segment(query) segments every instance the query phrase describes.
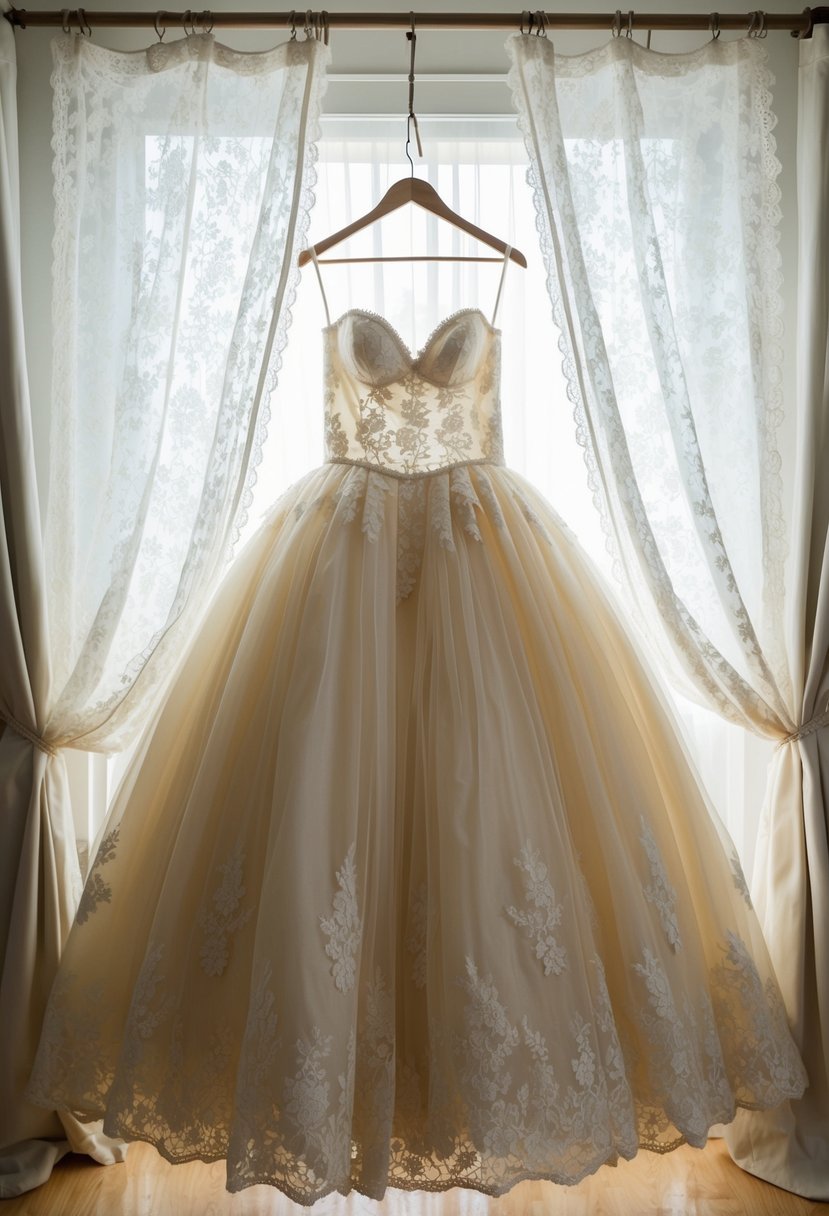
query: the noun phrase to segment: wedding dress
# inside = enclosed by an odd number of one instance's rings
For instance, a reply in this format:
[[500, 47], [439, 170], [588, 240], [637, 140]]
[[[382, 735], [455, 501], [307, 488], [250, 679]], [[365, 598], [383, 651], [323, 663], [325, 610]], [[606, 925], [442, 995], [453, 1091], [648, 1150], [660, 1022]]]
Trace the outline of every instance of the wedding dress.
[[332, 1191], [467, 1187], [497, 1195], [525, 1177], [572, 1183], [618, 1157], [703, 1143], [712, 1124], [801, 1095], [806, 1081], [735, 850], [707, 806], [653, 678], [577, 541], [543, 498], [503, 462], [499, 401], [499, 331], [474, 307], [443, 320], [415, 356], [384, 318], [354, 307], [324, 330], [326, 462], [286, 492], [232, 567], [182, 661], [177, 679], [120, 788], [92, 867], [48, 1006], [29, 1096], [103, 1122], [109, 1135], [149, 1141], [170, 1161], [226, 1159], [229, 1190], [268, 1182], [305, 1205]]

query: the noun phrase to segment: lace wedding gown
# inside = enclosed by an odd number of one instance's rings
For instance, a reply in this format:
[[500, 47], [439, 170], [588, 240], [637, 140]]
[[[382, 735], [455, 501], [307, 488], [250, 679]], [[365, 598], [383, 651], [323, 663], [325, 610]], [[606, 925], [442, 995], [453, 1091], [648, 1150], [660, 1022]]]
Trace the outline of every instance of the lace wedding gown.
[[712, 818], [652, 678], [581, 549], [545, 500], [503, 463], [499, 408], [499, 334], [476, 308], [448, 317], [414, 357], [385, 319], [354, 308], [325, 330], [326, 463], [288, 490], [231, 569], [191, 644], [173, 689], [122, 784], [89, 877], [50, 1000], [30, 1092], [34, 1100], [103, 1121], [108, 1134], [150, 1141], [171, 1161], [226, 1158], [229, 1190], [267, 1182], [306, 1205], [332, 1191], [466, 1187], [497, 1195], [525, 1177], [573, 1183], [608, 1160], [704, 1142], [710, 1125], [732, 1120], [736, 1107], [770, 1107], [803, 1091], [805, 1079], [737, 857], [724, 829]]

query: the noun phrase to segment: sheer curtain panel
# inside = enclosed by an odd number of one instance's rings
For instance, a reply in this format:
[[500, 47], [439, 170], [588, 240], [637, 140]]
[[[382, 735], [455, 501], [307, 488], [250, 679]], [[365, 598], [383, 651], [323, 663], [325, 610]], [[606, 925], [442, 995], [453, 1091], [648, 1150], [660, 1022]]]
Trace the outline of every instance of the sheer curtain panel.
[[[539, 233], [577, 425], [620, 581], [632, 609], [677, 687], [728, 719], [782, 744], [771, 772], [767, 813], [771, 841], [758, 849], [757, 889], [793, 1027], [810, 1073], [811, 1088], [791, 1112], [786, 1161], [759, 1149], [752, 1167], [777, 1184], [814, 1197], [829, 1197], [825, 1132], [817, 1126], [825, 1109], [827, 1021], [816, 1038], [818, 990], [829, 995], [816, 940], [825, 935], [826, 833], [817, 730], [827, 640], [816, 618], [827, 609], [801, 560], [799, 637], [787, 648], [783, 571], [788, 551], [775, 432], [782, 416], [782, 312], [776, 226], [779, 215], [770, 77], [763, 46], [754, 39], [715, 41], [682, 56], [652, 53], [624, 36], [584, 56], [560, 57], [546, 38], [518, 36], [508, 41], [513, 95], [528, 146]], [[803, 653], [814, 657], [821, 646], [816, 670], [807, 673]], [[825, 315], [818, 362], [825, 371]], [[808, 410], [825, 409], [825, 399], [816, 394]], [[804, 748], [815, 755], [807, 769]]]
[[[296, 286], [296, 251], [305, 240], [314, 176], [314, 142], [328, 50], [315, 40], [289, 42], [268, 52], [239, 54], [207, 35], [191, 36], [137, 53], [114, 52], [71, 34], [54, 40], [55, 232], [53, 290], [54, 355], [49, 505], [41, 554], [28, 422], [20, 422], [2, 468], [6, 555], [3, 609], [19, 639], [12, 688], [3, 691], [0, 785], [4, 795], [2, 856], [11, 881], [0, 1005], [0, 1074], [4, 1096], [0, 1145], [56, 1133], [21, 1098], [36, 1045], [42, 1010], [77, 897], [78, 870], [61, 748], [112, 751], [122, 748], [145, 721], [228, 556], [247, 506]], [[4, 281], [14, 358], [3, 361], [4, 427], [7, 395], [14, 405], [9, 418], [27, 419], [17, 265], [15, 220], [4, 205]]]

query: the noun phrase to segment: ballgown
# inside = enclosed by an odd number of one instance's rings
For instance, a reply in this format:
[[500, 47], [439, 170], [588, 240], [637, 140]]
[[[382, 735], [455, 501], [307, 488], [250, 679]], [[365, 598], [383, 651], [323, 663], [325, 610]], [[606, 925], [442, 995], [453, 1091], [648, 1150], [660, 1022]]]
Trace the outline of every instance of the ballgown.
[[381, 1197], [387, 1187], [436, 1191], [458, 1186], [496, 1195], [528, 1177], [570, 1183], [621, 1157], [705, 1142], [710, 1125], [802, 1095], [806, 1079], [736, 853], [701, 792], [657, 685], [585, 554], [549, 504], [503, 461], [499, 396], [499, 332], [477, 308], [444, 319], [415, 356], [384, 318], [354, 307], [323, 331], [326, 462], [286, 491], [227, 573], [114, 800], [49, 1001], [29, 1094], [34, 1101], [103, 1122], [109, 1135], [151, 1142], [170, 1161], [226, 1159], [229, 1191], [267, 1182], [305, 1205], [335, 1190]]

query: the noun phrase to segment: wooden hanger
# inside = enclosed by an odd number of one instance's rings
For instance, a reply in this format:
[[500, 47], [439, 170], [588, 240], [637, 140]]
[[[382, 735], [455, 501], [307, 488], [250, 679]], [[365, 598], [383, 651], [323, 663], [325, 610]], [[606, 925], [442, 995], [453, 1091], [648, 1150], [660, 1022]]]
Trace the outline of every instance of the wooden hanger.
[[[411, 44], [411, 55], [409, 79], [409, 109], [407, 123], [406, 153], [411, 165], [411, 175], [392, 184], [377, 205], [367, 213], [340, 230], [318, 242], [314, 246], [301, 251], [297, 263], [301, 268], [315, 255], [319, 255], [359, 231], [370, 226], [407, 203], [414, 203], [504, 255], [508, 247], [507, 243], [475, 225], [451, 209], [428, 182], [414, 177], [414, 166], [409, 150], [411, 127], [413, 123], [419, 152], [422, 157], [419, 131], [413, 106], [414, 94], [414, 66], [416, 43], [416, 35], [412, 16], [412, 30], [406, 34]], [[422, 261], [489, 262], [503, 259], [483, 256], [421, 255], [392, 255], [318, 259], [327, 263], [344, 263]], [[526, 269], [527, 259], [518, 249], [510, 248], [509, 258]]]
[[[408, 177], [396, 181], [372, 210], [335, 233], [316, 243], [313, 248], [315, 254], [319, 255], [359, 231], [374, 224], [388, 214], [408, 203], [414, 203], [442, 219], [447, 221], [503, 255], [507, 248], [507, 243], [480, 228], [449, 208], [434, 188], [423, 179]], [[319, 259], [324, 263], [392, 262], [399, 261], [459, 261], [492, 262], [502, 259], [484, 256], [422, 255], [398, 256], [394, 255]], [[527, 263], [525, 256], [518, 249], [511, 249], [509, 258], [526, 269]], [[311, 249], [307, 248], [299, 254], [298, 263], [301, 268], [312, 258]]]

